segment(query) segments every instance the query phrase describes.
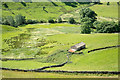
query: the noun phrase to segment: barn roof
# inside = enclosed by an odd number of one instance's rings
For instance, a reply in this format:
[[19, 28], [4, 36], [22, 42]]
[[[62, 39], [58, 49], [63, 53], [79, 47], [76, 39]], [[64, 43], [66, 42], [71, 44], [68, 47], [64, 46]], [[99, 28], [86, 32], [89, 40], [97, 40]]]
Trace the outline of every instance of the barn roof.
[[82, 42], [80, 43], [79, 43], [71, 47], [72, 48], [73, 47], [78, 48], [84, 46], [85, 44], [86, 43]]

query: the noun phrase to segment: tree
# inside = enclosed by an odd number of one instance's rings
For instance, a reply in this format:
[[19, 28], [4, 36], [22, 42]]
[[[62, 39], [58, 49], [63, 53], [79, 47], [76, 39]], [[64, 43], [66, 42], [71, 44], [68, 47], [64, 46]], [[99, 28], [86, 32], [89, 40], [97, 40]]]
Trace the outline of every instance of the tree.
[[91, 19], [87, 17], [81, 20], [83, 21], [81, 24], [81, 33], [86, 34], [90, 34], [91, 32], [91, 28], [92, 24], [91, 23]]
[[6, 18], [9, 25], [14, 27], [15, 26], [15, 22], [12, 16], [7, 16]]
[[95, 28], [96, 26], [96, 31], [99, 33], [109, 33], [120, 32], [120, 28], [117, 23], [116, 23], [112, 21], [113, 22], [107, 21], [102, 22], [96, 21], [94, 24]]
[[69, 23], [74, 24], [77, 22], [73, 19], [75, 18], [69, 18]]
[[82, 8], [79, 13], [80, 15], [80, 21], [83, 22], [84, 22], [83, 19], [87, 17], [91, 19], [91, 23], [94, 23], [95, 22], [97, 18], [96, 19], [97, 14], [95, 12], [88, 8]]
[[91, 33], [91, 29], [89, 25], [85, 24], [84, 24], [82, 25], [81, 26], [81, 33], [84, 34], [90, 34]]
[[17, 26], [21, 25], [25, 23], [25, 16], [23, 16], [19, 14], [20, 15], [16, 15], [15, 18], [15, 22], [16, 22], [15, 26]]
[[81, 9], [79, 13], [80, 13], [80, 17], [81, 27], [81, 33], [82, 33], [86, 34], [84, 33], [88, 34], [91, 33], [91, 28], [95, 28], [93, 27], [93, 23], [96, 21], [97, 17], [96, 19], [97, 14], [95, 12], [88, 8], [85, 8]]

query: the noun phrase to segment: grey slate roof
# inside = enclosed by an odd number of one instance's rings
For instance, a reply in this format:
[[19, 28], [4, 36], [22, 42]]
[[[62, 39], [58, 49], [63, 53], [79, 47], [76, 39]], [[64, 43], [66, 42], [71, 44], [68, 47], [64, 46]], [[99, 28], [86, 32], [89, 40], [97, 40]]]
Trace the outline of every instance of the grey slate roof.
[[76, 49], [81, 47], [87, 44], [83, 43], [85, 42], [80, 42], [82, 43], [79, 43], [71, 47], [71, 48]]

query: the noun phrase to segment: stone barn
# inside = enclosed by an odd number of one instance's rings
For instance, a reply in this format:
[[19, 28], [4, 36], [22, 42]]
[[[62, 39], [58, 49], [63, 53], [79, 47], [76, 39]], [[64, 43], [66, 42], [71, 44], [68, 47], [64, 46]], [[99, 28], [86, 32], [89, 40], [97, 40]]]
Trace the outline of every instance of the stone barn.
[[73, 46], [71, 46], [71, 50], [70, 48], [69, 52], [73, 52], [78, 51], [85, 48], [86, 44], [84, 42], [80, 42], [82, 43], [79, 43]]

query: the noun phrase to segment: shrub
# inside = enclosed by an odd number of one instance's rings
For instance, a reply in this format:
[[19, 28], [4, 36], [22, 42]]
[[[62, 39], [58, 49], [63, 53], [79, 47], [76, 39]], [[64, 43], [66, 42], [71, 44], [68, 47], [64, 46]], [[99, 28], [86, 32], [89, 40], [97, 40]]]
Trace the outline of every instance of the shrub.
[[117, 2], [118, 6], [120, 3], [118, 2]]
[[21, 2], [22, 5], [26, 7], [26, 3], [25, 2]]
[[81, 33], [84, 34], [90, 34], [91, 32], [91, 23], [87, 22], [83, 23], [82, 22], [81, 29]]
[[12, 16], [7, 16], [6, 19], [8, 23], [8, 25], [16, 27], [15, 26], [15, 22]]
[[15, 18], [15, 26], [17, 26], [21, 25], [25, 23], [25, 16], [23, 16], [19, 14], [20, 15], [16, 15]]
[[109, 33], [120, 32], [120, 28], [117, 23], [108, 21], [101, 22], [97, 21], [93, 24], [95, 26], [96, 30], [96, 32], [101, 33]]
[[69, 23], [74, 24], [77, 22], [73, 19], [75, 18], [69, 18]]
[[2, 24], [6, 25], [10, 25], [9, 24], [6, 17], [5, 17], [3, 18], [2, 19]]
[[110, 2], [107, 2], [107, 5], [110, 5]]
[[47, 23], [47, 21], [43, 20], [38, 21], [41, 23]]
[[62, 23], [62, 21], [61, 17], [59, 18], [58, 19], [58, 23]]
[[49, 19], [48, 22], [50, 23], [54, 23], [56, 22], [52, 19]]
[[26, 20], [26, 24], [34, 24], [40, 22], [36, 20], [27, 19], [29, 20]]
[[8, 8], [8, 5], [4, 2], [1, 4], [4, 5], [5, 8]]

